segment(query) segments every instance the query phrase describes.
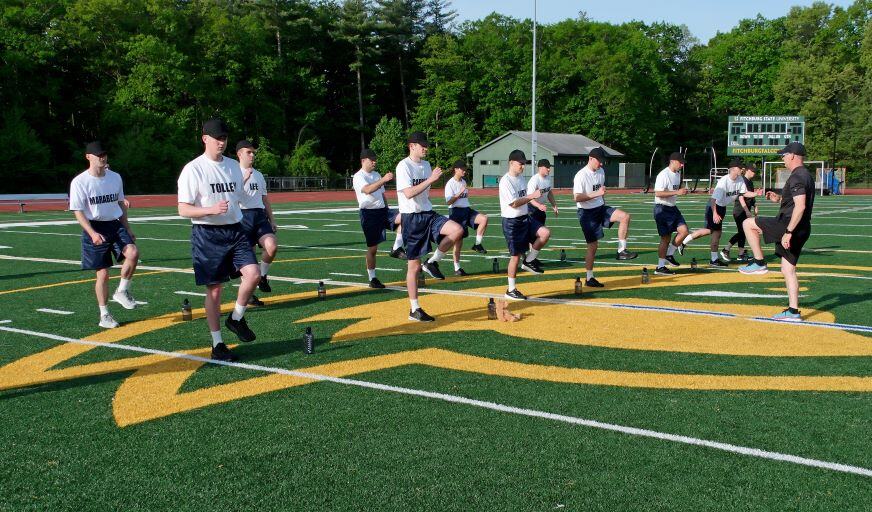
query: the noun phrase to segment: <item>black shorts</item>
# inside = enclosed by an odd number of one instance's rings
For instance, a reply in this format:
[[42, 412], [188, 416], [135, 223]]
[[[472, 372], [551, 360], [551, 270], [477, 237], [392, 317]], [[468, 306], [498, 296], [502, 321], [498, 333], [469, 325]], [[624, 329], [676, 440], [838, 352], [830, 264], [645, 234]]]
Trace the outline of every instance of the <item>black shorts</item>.
[[360, 222], [365, 238], [367, 247], [373, 247], [386, 240], [386, 230], [389, 229], [395, 231], [397, 226], [394, 221], [398, 212], [397, 210], [385, 207], [376, 209], [359, 209]]
[[717, 213], [721, 216], [721, 223], [715, 223], [713, 216], [713, 211], [711, 207], [711, 203], [709, 203], [706, 208], [705, 215], [705, 228], [714, 231], [722, 231], [723, 220], [726, 214], [726, 207], [722, 206], [716, 205], [716, 209]]
[[508, 250], [511, 256], [515, 256], [523, 254], [527, 252], [530, 246], [537, 238], [537, 232], [543, 225], [528, 215], [515, 218], [502, 218], [502, 227]]
[[545, 226], [547, 217], [546, 213], [531, 205], [529, 205], [530, 217], [534, 219], [541, 224]]
[[659, 236], [663, 237], [668, 236], [677, 231], [678, 227], [682, 225], [686, 226], [686, 222], [678, 207], [660, 204], [655, 204], [653, 213]]
[[469, 236], [468, 228], [478, 229], [474, 221], [479, 213], [470, 207], [452, 207], [449, 211], [449, 219], [459, 224], [464, 230], [463, 239]]
[[254, 209], [242, 209], [243, 217], [241, 221], [242, 228], [249, 240], [252, 246], [258, 245], [261, 238], [266, 235], [275, 233], [264, 209], [258, 208]]
[[781, 240], [786, 231], [789, 222], [789, 218], [784, 218], [780, 217], [757, 217], [756, 222], [763, 234], [764, 241], [768, 244], [775, 244], [775, 253], [786, 260], [793, 265], [796, 265], [804, 245], [810, 236], [810, 226], [798, 226], [791, 238], [790, 249], [785, 249], [781, 243]]
[[226, 225], [211, 225], [193, 224], [191, 236], [193, 265], [196, 285], [212, 285], [229, 281], [231, 273], [247, 265], [257, 263], [249, 238], [242, 230], [241, 223]]
[[577, 212], [580, 224], [587, 243], [595, 242], [604, 237], [603, 228], [610, 228], [613, 224], [610, 219], [616, 208], [605, 205], [589, 209], [578, 208]]
[[401, 221], [403, 229], [403, 240], [406, 248], [407, 260], [417, 260], [431, 251], [431, 241], [435, 241], [438, 244], [442, 237], [440, 233], [441, 229], [450, 219], [433, 211], [416, 213], [405, 213], [401, 214]]
[[119, 220], [107, 221], [97, 221], [89, 221], [94, 230], [104, 237], [105, 243], [94, 245], [89, 235], [83, 231], [82, 236], [82, 270], [98, 270], [113, 267], [113, 256], [118, 263], [124, 260], [123, 250], [126, 246], [135, 244], [126, 229]]

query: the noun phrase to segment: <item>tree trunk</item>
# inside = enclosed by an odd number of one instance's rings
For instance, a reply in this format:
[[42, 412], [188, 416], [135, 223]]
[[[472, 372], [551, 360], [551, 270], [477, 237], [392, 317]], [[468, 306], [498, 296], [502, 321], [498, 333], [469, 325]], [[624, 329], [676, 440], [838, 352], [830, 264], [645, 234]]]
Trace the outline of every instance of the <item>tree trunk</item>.
[[364, 115], [363, 111], [362, 88], [361, 63], [358, 61], [356, 68], [357, 88], [359, 115], [359, 127], [358, 127], [360, 135], [361, 151], [366, 147], [364, 132]]
[[398, 54], [399, 68], [399, 72], [401, 88], [401, 93], [403, 102], [404, 112], [404, 119], [405, 121], [404, 126], [407, 130], [409, 127], [409, 117], [407, 100], [406, 95], [406, 91], [404, 81], [403, 65], [402, 54]]

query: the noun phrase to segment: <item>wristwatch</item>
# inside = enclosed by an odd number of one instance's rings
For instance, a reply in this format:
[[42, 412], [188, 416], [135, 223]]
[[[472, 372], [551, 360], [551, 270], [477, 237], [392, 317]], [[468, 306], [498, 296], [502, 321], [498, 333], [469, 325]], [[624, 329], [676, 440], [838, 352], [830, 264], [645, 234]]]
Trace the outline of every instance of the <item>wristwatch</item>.
[[793, 232], [793, 231], [789, 229], [786, 229], [785, 234], [791, 234], [792, 236]]

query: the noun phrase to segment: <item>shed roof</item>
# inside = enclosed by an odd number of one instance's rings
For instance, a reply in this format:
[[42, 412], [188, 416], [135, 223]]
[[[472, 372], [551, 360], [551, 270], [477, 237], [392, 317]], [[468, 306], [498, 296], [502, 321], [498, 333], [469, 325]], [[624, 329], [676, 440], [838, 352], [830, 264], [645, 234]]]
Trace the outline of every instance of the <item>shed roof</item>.
[[[546, 148], [556, 156], [576, 155], [587, 156], [592, 149], [601, 146], [607, 153], [611, 157], [623, 157], [625, 155], [614, 149], [604, 145], [583, 135], [560, 133], [537, 132], [537, 145]], [[475, 153], [488, 146], [510, 135], [514, 135], [532, 143], [532, 132], [528, 131], [510, 131], [486, 143], [466, 155], [472, 157]]]

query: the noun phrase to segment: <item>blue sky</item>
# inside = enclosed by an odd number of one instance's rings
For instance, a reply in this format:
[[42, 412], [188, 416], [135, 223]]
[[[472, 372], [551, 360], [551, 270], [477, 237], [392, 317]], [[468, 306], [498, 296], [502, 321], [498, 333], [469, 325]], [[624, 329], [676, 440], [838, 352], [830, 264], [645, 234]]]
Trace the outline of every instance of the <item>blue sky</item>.
[[[742, 19], [755, 17], [758, 13], [767, 18], [779, 17], [789, 12], [790, 7], [796, 5], [807, 6], [812, 4], [812, 0], [734, 0], [730, 1], [698, 0], [655, 1], [649, 0], [616, 0], [591, 2], [564, 0], [538, 0], [538, 20], [544, 24], [577, 17], [579, 11], [585, 11], [592, 20], [618, 23], [635, 20], [646, 22], [667, 21], [671, 23], [687, 25], [693, 35], [705, 43], [718, 32], [728, 32]], [[517, 18], [532, 18], [533, 0], [452, 0], [452, 6], [458, 13], [458, 22], [482, 18], [494, 11]], [[829, 3], [845, 7], [854, 2], [850, 0], [836, 0]]]

